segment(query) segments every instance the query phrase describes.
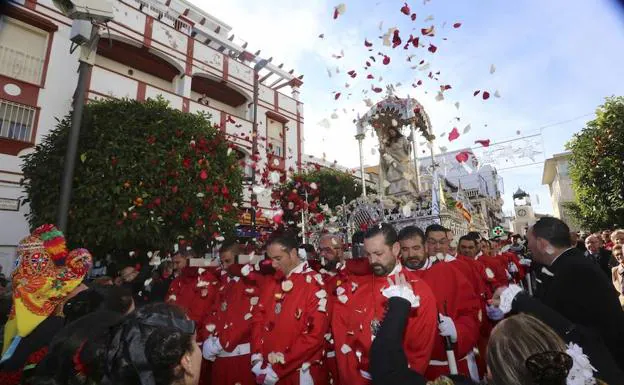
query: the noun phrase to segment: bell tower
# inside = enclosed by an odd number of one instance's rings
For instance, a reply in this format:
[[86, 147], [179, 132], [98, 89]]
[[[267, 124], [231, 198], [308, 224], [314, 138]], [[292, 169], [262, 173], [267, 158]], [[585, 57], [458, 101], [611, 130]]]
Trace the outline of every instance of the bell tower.
[[531, 204], [531, 200], [530, 195], [518, 187], [518, 190], [513, 194], [515, 218], [512, 225], [512, 232], [519, 234], [524, 235], [529, 226], [533, 225], [536, 221], [535, 213]]

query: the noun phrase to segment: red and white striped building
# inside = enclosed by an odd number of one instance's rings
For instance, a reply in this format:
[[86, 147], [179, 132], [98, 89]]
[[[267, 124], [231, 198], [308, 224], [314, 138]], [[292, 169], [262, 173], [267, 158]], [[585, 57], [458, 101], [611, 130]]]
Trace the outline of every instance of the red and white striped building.
[[[174, 108], [190, 112], [204, 111], [210, 114], [213, 123], [219, 125], [244, 158], [251, 156], [252, 140], [257, 140], [260, 154], [259, 169], [269, 168], [283, 173], [301, 168], [303, 149], [303, 106], [299, 100], [300, 76], [273, 61], [259, 72], [258, 136], [252, 137], [254, 64], [261, 60], [260, 53], [246, 50], [247, 44], [231, 36], [231, 27], [202, 10], [183, 0], [113, 0], [114, 18], [101, 32], [95, 63], [89, 77], [87, 99], [128, 97], [140, 100], [162, 96]], [[51, 0], [10, 0], [0, 17], [0, 262], [8, 271], [18, 240], [29, 232], [25, 215], [29, 208], [20, 206], [19, 200], [24, 194], [19, 184], [22, 176], [19, 156], [28, 153], [56, 124], [55, 118], [64, 116], [69, 112], [77, 80], [78, 50], [71, 54], [69, 37], [72, 21], [58, 11]], [[269, 208], [269, 196], [259, 196], [260, 207]], [[244, 200], [249, 201], [249, 191]]]

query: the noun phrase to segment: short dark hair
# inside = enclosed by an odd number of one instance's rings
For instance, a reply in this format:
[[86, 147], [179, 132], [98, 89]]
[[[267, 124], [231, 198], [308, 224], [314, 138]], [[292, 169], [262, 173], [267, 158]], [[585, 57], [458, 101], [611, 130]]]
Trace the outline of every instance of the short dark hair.
[[469, 232], [464, 236], [470, 238], [476, 241], [479, 241], [484, 238], [482, 236], [479, 232], [473, 231], [471, 232]]
[[398, 240], [398, 235], [396, 231], [392, 225], [385, 223], [381, 223], [370, 227], [366, 232], [363, 239], [369, 239], [376, 236], [380, 234], [384, 236], [384, 243], [389, 246], [393, 246]]
[[427, 227], [425, 233], [425, 237], [428, 238], [431, 232], [443, 232], [445, 233], [450, 230], [439, 224], [432, 224]]
[[226, 239], [221, 245], [219, 251], [221, 253], [229, 251], [233, 251], [236, 255], [239, 251], [239, 244], [236, 239]]
[[299, 243], [297, 237], [293, 232], [287, 231], [282, 231], [273, 234], [268, 240], [266, 245], [267, 247], [273, 244], [278, 244], [284, 247], [289, 253], [293, 249], [298, 249]]
[[192, 259], [197, 258], [197, 253], [192, 249], [188, 249], [184, 246], [178, 249], [178, 251], [173, 254], [174, 257], [178, 255], [179, 255], [187, 259]]
[[472, 242], [476, 245], [474, 246], [479, 246], [476, 244], [480, 241], [479, 240], [467, 234], [459, 238], [458, 244], [462, 242], [463, 241], [467, 241]]
[[401, 229], [398, 235], [398, 240], [400, 241], [417, 237], [419, 237], [424, 244], [425, 239], [425, 235], [423, 231], [419, 228], [416, 226], [411, 225], [405, 227]]
[[353, 234], [351, 240], [353, 245], [354, 244], [362, 244], [364, 240], [364, 235], [366, 234], [362, 231], [358, 231]]
[[571, 241], [570, 234], [570, 230], [567, 224], [558, 218], [552, 217], [543, 217], [536, 222], [532, 229], [533, 234], [537, 237], [547, 240], [552, 246], [561, 248], [570, 246]]

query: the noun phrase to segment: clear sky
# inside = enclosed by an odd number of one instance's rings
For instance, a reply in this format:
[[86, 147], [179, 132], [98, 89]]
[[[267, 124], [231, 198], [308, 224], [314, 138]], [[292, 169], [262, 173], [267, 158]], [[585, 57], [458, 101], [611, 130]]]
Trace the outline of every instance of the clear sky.
[[[370, 88], [402, 83], [397, 88], [397, 95], [415, 97], [423, 104], [430, 117], [435, 133], [440, 136], [434, 148], [445, 147], [450, 151], [475, 146], [474, 140], [489, 139], [493, 143], [517, 138], [515, 150], [509, 147], [509, 159], [502, 153], [496, 161], [505, 183], [505, 210], [511, 210], [511, 195], [519, 186], [531, 194], [538, 213], [552, 213], [547, 187], [541, 185], [544, 158], [563, 151], [565, 143], [590, 120], [595, 109], [607, 96], [624, 94], [624, 10], [616, 0], [536, 0], [514, 1], [486, 0], [427, 0], [409, 1], [410, 13], [416, 13], [416, 21], [400, 12], [403, 1], [347, 0], [343, 1], [307, 0], [191, 0], [197, 5], [233, 27], [236, 37], [249, 42], [249, 51], [263, 50], [261, 55], [305, 75], [301, 96], [304, 103], [305, 131], [304, 152], [355, 168], [359, 161], [353, 121], [356, 114], [367, 112], [365, 98], [377, 102], [385, 95], [374, 93]], [[533, 155], [536, 165], [506, 169], [522, 145], [528, 153]], [[394, 49], [383, 45], [380, 37], [391, 27], [398, 27], [403, 44]], [[373, 138], [365, 140], [365, 162], [372, 165], [378, 162]], [[410, 34], [420, 37], [420, 48], [402, 49]], [[540, 133], [544, 143], [526, 142], [519, 138]], [[346, 12], [333, 20], [333, 10], [340, 3], [346, 4]], [[472, 96], [475, 90], [488, 90], [492, 96], [487, 100]], [[451, 85], [451, 89], [444, 92], [444, 100], [435, 101], [441, 85]], [[436, 27], [433, 37], [422, 36], [421, 29], [432, 25]], [[447, 135], [456, 126], [462, 135], [450, 143]], [[364, 70], [365, 63], [371, 55], [377, 60], [370, 69]], [[390, 64], [382, 65], [380, 53], [390, 56]], [[412, 68], [422, 60], [429, 65], [429, 69]], [[429, 72], [441, 71], [436, 80], [428, 77]], [[365, 39], [374, 44], [370, 53], [364, 45]], [[438, 48], [433, 54], [429, 49], [429, 42]], [[411, 87], [418, 79], [424, 83], [420, 86]], [[351, 78], [348, 72], [355, 70], [358, 76]], [[534, 162], [526, 157], [522, 165]], [[472, 129], [462, 134], [468, 123]], [[374, 80], [366, 79], [368, 74], [374, 75]], [[341, 92], [336, 101], [334, 92]], [[497, 90], [501, 98], [493, 96]]]

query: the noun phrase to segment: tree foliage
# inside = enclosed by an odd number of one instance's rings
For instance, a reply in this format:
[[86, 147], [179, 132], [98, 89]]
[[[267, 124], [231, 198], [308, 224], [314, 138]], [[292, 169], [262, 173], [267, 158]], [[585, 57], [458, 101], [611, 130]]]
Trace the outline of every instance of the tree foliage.
[[[184, 113], [168, 107], [165, 101], [158, 99], [142, 103], [134, 100], [111, 100], [94, 102], [86, 106], [80, 135], [67, 234], [69, 244], [74, 247], [82, 246], [96, 252], [118, 255], [120, 251], [170, 249], [181, 236], [199, 247], [233, 230], [238, 214], [237, 206], [241, 198], [242, 176], [236, 158], [224, 136], [204, 115]], [[60, 194], [60, 185], [68, 135], [71, 124], [70, 116], [66, 116], [36, 148], [34, 152], [24, 157], [23, 173], [31, 211], [28, 218], [31, 227], [55, 222]]]
[[567, 145], [567, 149], [572, 152], [569, 169], [578, 204], [567, 204], [566, 208], [583, 228], [593, 231], [609, 227], [620, 227], [624, 225], [624, 96], [607, 98], [604, 104], [597, 109], [595, 119], [589, 122], [581, 132], [576, 134]]
[[[350, 174], [338, 170], [326, 168], [318, 168], [293, 175], [291, 180], [277, 188], [273, 194], [274, 203], [280, 206], [284, 212], [283, 221], [292, 225], [300, 221], [302, 209], [310, 214], [308, 221], [312, 223], [321, 223], [324, 219], [321, 206], [327, 205], [332, 210], [344, 202], [348, 203], [361, 195], [362, 191], [360, 180]], [[372, 194], [376, 193], [367, 186], [367, 192]]]

